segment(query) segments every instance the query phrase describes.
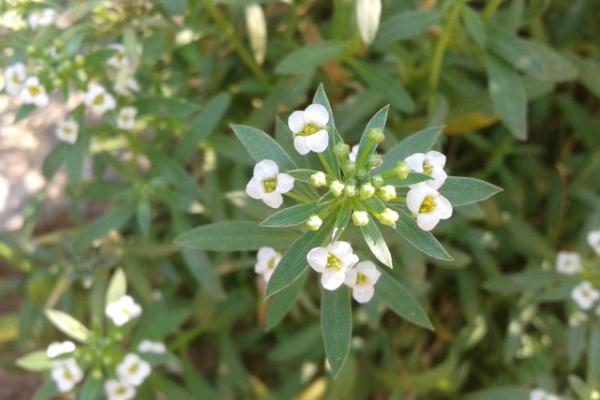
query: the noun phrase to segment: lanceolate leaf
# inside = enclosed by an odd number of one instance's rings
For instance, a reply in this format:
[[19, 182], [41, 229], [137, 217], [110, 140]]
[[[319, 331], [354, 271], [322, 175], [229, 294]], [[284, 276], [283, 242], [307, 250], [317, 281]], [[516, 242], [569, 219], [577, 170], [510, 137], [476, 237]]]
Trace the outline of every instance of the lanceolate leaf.
[[16, 365], [24, 369], [32, 371], [41, 371], [45, 370], [50, 369], [51, 363], [46, 354], [46, 351], [36, 351], [25, 355], [16, 360]]
[[403, 210], [397, 209], [399, 214], [399, 218], [396, 224], [396, 231], [406, 240], [415, 247], [426, 254], [434, 258], [445, 261], [451, 261], [453, 259], [431, 233], [421, 230], [417, 225], [415, 220]]
[[266, 329], [270, 330], [282, 320], [292, 307], [304, 287], [309, 274], [308, 268], [307, 270], [306, 268], [299, 278], [294, 281], [291, 285], [270, 297], [268, 301], [268, 308], [266, 320]]
[[538, 78], [542, 76], [543, 70], [543, 62], [537, 55], [537, 53], [533, 51], [528, 47], [527, 43], [508, 30], [498, 27], [490, 27], [488, 30], [486, 43], [489, 50], [509, 63], [515, 68], [520, 70], [534, 77]]
[[391, 254], [385, 241], [374, 219], [369, 214], [369, 222], [367, 225], [360, 227], [363, 236], [369, 248], [373, 254], [380, 262], [393, 269], [392, 259]]
[[364, 130], [359, 143], [359, 148], [356, 159], [356, 169], [359, 170], [365, 167], [369, 156], [376, 152], [377, 144], [376, 144], [368, 140], [368, 135], [370, 130], [379, 130], [383, 132], [386, 122], [389, 106], [385, 106], [378, 111], [368, 122]]
[[315, 200], [314, 202], [304, 203], [280, 210], [270, 216], [260, 223], [261, 226], [270, 227], [285, 227], [297, 225], [304, 223], [312, 214], [318, 214], [320, 208]]
[[434, 329], [425, 311], [412, 294], [405, 286], [385, 271], [381, 271], [381, 276], [375, 285], [375, 295], [395, 313], [408, 321], [425, 328], [432, 330]]
[[350, 201], [345, 201], [339, 209], [332, 233], [332, 237], [331, 241], [334, 242], [338, 240], [350, 221], [352, 211], [352, 207]]
[[[305, 233], [290, 246], [283, 256], [269, 281], [265, 295], [267, 298], [281, 291], [292, 284], [302, 273], [307, 267], [306, 255], [312, 248], [321, 246], [331, 231], [333, 224], [333, 219], [326, 220], [318, 231], [310, 231]], [[279, 232], [280, 230], [272, 228], [264, 228]], [[268, 245], [277, 248], [278, 246]]]
[[421, 173], [411, 172], [406, 179], [400, 179], [394, 176], [393, 177], [385, 178], [385, 184], [393, 185], [394, 186], [400, 188], [408, 187], [412, 185], [432, 179], [431, 176]]
[[481, 180], [465, 177], [448, 177], [439, 192], [448, 199], [453, 206], [460, 206], [474, 203], [482, 201], [491, 197], [502, 190], [501, 188]]
[[313, 103], [321, 104], [328, 110], [329, 116], [328, 128], [329, 138], [329, 143], [327, 149], [322, 154], [327, 164], [325, 167], [329, 173], [339, 178], [339, 167], [337, 158], [333, 152], [333, 149], [337, 140], [337, 136], [334, 118], [332, 110], [328, 99], [326, 95], [322, 84], [320, 84], [313, 98]]
[[279, 74], [290, 75], [304, 73], [308, 70], [315, 68], [324, 63], [335, 59], [343, 53], [345, 47], [343, 43], [331, 42], [320, 42], [313, 43], [293, 51], [283, 58], [276, 67], [275, 72]]
[[264, 132], [258, 129], [251, 127], [239, 125], [231, 125], [234, 132], [240, 141], [244, 146], [253, 159], [257, 162], [267, 159], [271, 160], [277, 163], [281, 171], [297, 168], [295, 164], [291, 158], [275, 140]]
[[50, 322], [58, 329], [67, 335], [81, 342], [87, 342], [90, 333], [88, 329], [80, 322], [68, 314], [58, 310], [47, 309], [45, 313]]
[[326, 355], [335, 378], [346, 360], [350, 350], [352, 327], [352, 315], [350, 290], [345, 287], [341, 287], [335, 291], [322, 290], [321, 301], [321, 328], [323, 341]]
[[176, 243], [184, 247], [188, 247], [210, 251], [237, 251], [256, 250], [261, 247], [266, 246], [277, 248], [283, 248], [289, 245], [295, 236], [293, 232], [271, 228], [263, 227], [253, 222], [247, 222], [238, 221], [234, 222], [224, 222], [201, 226], [184, 233], [175, 239]]
[[436, 23], [440, 20], [442, 13], [438, 11], [423, 11], [419, 10], [415, 11], [404, 11], [384, 20], [379, 29], [375, 42], [376, 46], [382, 46], [395, 41], [409, 39], [424, 33], [430, 26]]
[[462, 11], [461, 15], [463, 23], [468, 32], [471, 37], [477, 44], [481, 46], [485, 46], [486, 34], [484, 26], [480, 17], [471, 7], [465, 6]]
[[432, 127], [426, 128], [407, 137], [390, 149], [383, 157], [383, 163], [381, 166], [374, 170], [374, 173], [379, 173], [395, 167], [398, 162], [402, 161], [407, 157], [415, 153], [425, 152], [430, 150], [437, 140], [443, 129], [443, 126]]

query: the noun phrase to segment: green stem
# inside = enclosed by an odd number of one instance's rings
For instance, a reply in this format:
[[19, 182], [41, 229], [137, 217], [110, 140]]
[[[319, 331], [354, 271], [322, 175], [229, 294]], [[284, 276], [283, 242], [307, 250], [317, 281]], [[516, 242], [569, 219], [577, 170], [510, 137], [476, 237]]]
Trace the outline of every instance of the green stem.
[[317, 153], [319, 159], [321, 163], [325, 169], [328, 174], [332, 176], [336, 176], [338, 175], [334, 173], [333, 168], [333, 167], [329, 165], [329, 164], [325, 158], [323, 153]]
[[503, 0], [490, 0], [487, 4], [482, 14], [482, 19], [486, 22], [490, 20], [496, 12], [498, 8], [501, 4]]
[[287, 192], [283, 194], [299, 202], [303, 203], [310, 202], [310, 201], [311, 200], [306, 197], [296, 193], [292, 192]]

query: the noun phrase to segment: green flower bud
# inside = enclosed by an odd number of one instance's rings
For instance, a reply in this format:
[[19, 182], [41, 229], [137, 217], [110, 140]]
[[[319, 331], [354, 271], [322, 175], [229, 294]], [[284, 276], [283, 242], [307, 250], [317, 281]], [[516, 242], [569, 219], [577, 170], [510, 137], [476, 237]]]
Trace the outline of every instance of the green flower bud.
[[31, 55], [35, 53], [36, 51], [36, 47], [32, 45], [28, 45], [26, 48], [26, 50], [27, 54]]
[[327, 184], [326, 179], [326, 174], [320, 171], [319, 172], [313, 173], [310, 177], [311, 184], [315, 187], [321, 187], [326, 185]]
[[346, 197], [352, 197], [356, 196], [357, 192], [356, 190], [356, 186], [351, 184], [347, 184], [345, 187], [343, 192]]
[[366, 183], [361, 186], [359, 191], [359, 195], [361, 199], [365, 199], [369, 198], [373, 196], [375, 192], [375, 190], [374, 186], [370, 183]]
[[383, 224], [388, 226], [395, 227], [397, 221], [399, 217], [399, 214], [395, 211], [389, 208], [385, 208], [384, 211], [377, 215], [378, 220]]
[[394, 169], [394, 171], [396, 175], [399, 179], [403, 180], [407, 179], [408, 176], [411, 171], [409, 167], [403, 162], [402, 161], [398, 163]]
[[376, 168], [382, 165], [383, 163], [382, 156], [378, 154], [374, 154], [370, 156], [368, 160], [368, 166], [371, 168]]
[[350, 149], [349, 145], [348, 145], [343, 142], [338, 142], [334, 147], [334, 154], [339, 157], [341, 158], [345, 157], [349, 154], [350, 150]]
[[83, 56], [80, 54], [79, 54], [75, 56], [75, 64], [79, 67], [83, 66], [85, 64], [85, 60]]
[[369, 219], [368, 214], [366, 211], [354, 211], [352, 215], [352, 220], [355, 226], [364, 226], [368, 224], [369, 223]]
[[344, 184], [337, 180], [334, 180], [330, 185], [329, 189], [332, 194], [336, 197], [339, 197], [342, 193], [344, 190]]
[[313, 215], [311, 216], [310, 216], [306, 223], [307, 226], [309, 230], [314, 231], [315, 231], [319, 230], [323, 222], [321, 218], [317, 215]]
[[378, 192], [379, 197], [384, 201], [390, 201], [396, 198], [396, 196], [397, 196], [395, 187], [391, 185], [387, 185], [382, 187], [381, 187]]
[[380, 175], [374, 175], [371, 180], [374, 187], [378, 188], [384, 184], [384, 180], [382, 176]]
[[385, 140], [385, 136], [381, 129], [371, 129], [367, 132], [367, 136], [369, 140], [377, 144], [381, 143]]

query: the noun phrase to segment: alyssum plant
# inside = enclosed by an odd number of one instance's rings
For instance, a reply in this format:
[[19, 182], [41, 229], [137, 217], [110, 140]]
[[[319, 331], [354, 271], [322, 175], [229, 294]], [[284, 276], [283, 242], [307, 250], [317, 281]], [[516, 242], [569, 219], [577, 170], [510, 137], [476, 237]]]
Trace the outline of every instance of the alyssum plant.
[[[226, 222], [202, 226], [181, 235], [177, 240], [180, 245], [214, 251], [236, 251], [259, 250], [256, 269], [267, 283], [265, 297], [268, 301], [267, 324], [269, 328], [281, 320], [290, 309], [306, 282], [309, 266], [320, 275], [322, 336], [327, 359], [334, 375], [341, 369], [350, 349], [352, 326], [351, 297], [360, 303], [369, 302], [374, 295], [402, 318], [428, 329], [433, 329], [427, 314], [407, 288], [373, 260], [388, 268], [393, 268], [392, 256], [382, 230], [390, 228], [419, 250], [436, 259], [451, 261], [451, 257], [430, 232], [440, 220], [450, 218], [455, 207], [482, 201], [498, 192], [500, 188], [476, 179], [447, 176], [444, 170], [445, 155], [431, 150], [443, 127], [430, 127], [408, 137], [393, 147], [385, 155], [377, 154], [378, 145], [383, 142], [388, 107], [381, 108], [368, 122], [358, 144], [351, 149], [336, 128], [331, 108], [324, 90], [320, 86], [311, 104], [303, 111], [295, 111], [288, 117], [289, 137], [280, 144], [266, 133], [251, 127], [233, 125], [234, 132], [256, 163], [252, 177], [246, 186], [246, 194], [253, 199], [261, 200], [271, 208], [285, 207], [271, 215], [259, 224], [252, 222]], [[359, 244], [343, 240], [351, 223], [359, 229], [372, 256], [362, 259], [352, 249]], [[299, 204], [288, 206], [283, 197]], [[277, 248], [288, 248], [280, 255]]]

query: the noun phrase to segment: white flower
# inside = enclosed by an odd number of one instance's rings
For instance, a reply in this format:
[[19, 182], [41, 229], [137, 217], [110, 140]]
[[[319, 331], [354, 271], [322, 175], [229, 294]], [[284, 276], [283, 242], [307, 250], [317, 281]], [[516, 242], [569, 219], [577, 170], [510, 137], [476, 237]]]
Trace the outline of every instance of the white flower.
[[452, 206], [448, 200], [440, 194], [437, 190], [423, 182], [416, 185], [408, 191], [406, 200], [408, 209], [416, 216], [418, 226], [425, 231], [430, 231], [437, 225], [440, 219], [447, 219], [451, 217], [453, 212]]
[[571, 295], [572, 299], [576, 302], [579, 307], [584, 310], [589, 310], [593, 305], [600, 297], [600, 292], [594, 288], [590, 282], [584, 281], [579, 284], [572, 290]]
[[351, 151], [348, 155], [349, 160], [354, 163], [356, 162], [357, 154], [358, 156], [359, 145], [354, 145], [351, 150]]
[[77, 141], [79, 125], [74, 119], [70, 118], [59, 123], [55, 131], [56, 136], [60, 140], [72, 144]]
[[368, 224], [369, 222], [369, 217], [367, 212], [365, 211], [354, 211], [352, 214], [352, 220], [355, 226], [364, 226]]
[[25, 65], [21, 63], [16, 63], [7, 67], [5, 71], [5, 86], [7, 94], [14, 96], [19, 94], [27, 77]]
[[443, 184], [448, 176], [443, 169], [446, 161], [446, 156], [440, 152], [434, 151], [430, 151], [426, 153], [416, 153], [406, 158], [405, 163], [412, 171], [426, 174], [434, 178], [425, 182], [425, 183], [435, 189], [439, 189]]
[[127, 322], [140, 316], [142, 311], [141, 306], [134, 301], [132, 297], [125, 295], [117, 300], [107, 305], [105, 311], [106, 315], [110, 318], [115, 325], [121, 326], [127, 323]]
[[65, 360], [56, 361], [52, 363], [52, 369], [50, 374], [51, 378], [55, 383], [60, 392], [69, 392], [83, 379], [83, 373], [73, 358], [70, 358]]
[[32, 12], [27, 19], [29, 25], [32, 29], [36, 29], [38, 27], [42, 27], [51, 25], [54, 21], [55, 17], [55, 11], [51, 8], [45, 8], [45, 9]]
[[255, 265], [255, 273], [262, 275], [263, 279], [267, 282], [269, 281], [275, 269], [279, 263], [281, 259], [281, 254], [276, 251], [270, 247], [261, 247], [257, 253], [257, 259]]
[[590, 247], [599, 255], [600, 255], [600, 230], [596, 230], [588, 233], [587, 237], [587, 241]]
[[115, 92], [122, 96], [129, 96], [131, 93], [131, 91], [136, 92], [140, 90], [139, 84], [135, 78], [128, 78], [123, 80], [119, 80], [114, 84], [113, 88]]
[[270, 207], [275, 208], [280, 207], [283, 201], [282, 193], [286, 193], [292, 190], [294, 185], [294, 177], [284, 173], [279, 173], [279, 168], [275, 162], [271, 160], [262, 160], [255, 165], [253, 175], [246, 187], [246, 193], [253, 199], [261, 200]]
[[311, 104], [303, 111], [295, 111], [288, 117], [288, 125], [294, 136], [294, 148], [303, 156], [311, 151], [318, 153], [325, 151], [328, 146], [328, 142], [329, 138], [327, 130], [327, 124], [329, 120], [329, 115], [327, 109], [323, 106], [319, 104]]
[[529, 395], [529, 400], [560, 400], [559, 397], [552, 393], [548, 392], [543, 389], [538, 388], [532, 390]]
[[74, 343], [70, 341], [65, 341], [63, 342], [53, 342], [47, 347], [46, 354], [48, 358], [55, 358], [61, 355], [74, 352], [77, 349]]
[[126, 355], [121, 363], [117, 365], [116, 370], [121, 382], [130, 384], [134, 386], [140, 386], [151, 373], [151, 368], [150, 364], [140, 358], [137, 354], [130, 353]]
[[572, 252], [562, 251], [558, 253], [556, 264], [556, 269], [559, 273], [568, 275], [572, 275], [577, 273], [581, 271], [582, 267], [581, 259], [578, 253]]
[[359, 33], [362, 40], [366, 45], [370, 45], [373, 41], [377, 33], [379, 25], [382, 7], [381, 0], [357, 0], [356, 5], [356, 16]]
[[123, 383], [119, 381], [114, 379], [110, 379], [105, 382], [104, 387], [105, 393], [108, 400], [129, 400], [134, 398], [136, 391], [134, 387], [127, 383]]
[[139, 343], [138, 347], [138, 351], [142, 353], [151, 353], [162, 354], [166, 352], [166, 347], [164, 343], [162, 342], [156, 341], [144, 340]]
[[40, 83], [38, 77], [33, 76], [26, 79], [24, 84], [20, 93], [20, 97], [21, 101], [25, 104], [33, 104], [38, 107], [43, 107], [47, 105], [49, 101], [49, 99], [45, 89]]
[[366, 303], [370, 301], [374, 293], [374, 286], [381, 274], [377, 269], [374, 263], [370, 261], [364, 261], [359, 263], [353, 268], [349, 269], [346, 273], [345, 284], [351, 288], [353, 297], [358, 303]]
[[123, 45], [119, 44], [113, 44], [108, 47], [116, 51], [106, 62], [106, 64], [115, 68], [120, 69], [126, 68], [129, 64], [129, 60], [127, 58], [125, 54], [125, 49]]
[[255, 59], [258, 64], [262, 65], [266, 56], [267, 46], [267, 28], [265, 15], [262, 8], [259, 4], [253, 3], [245, 7], [244, 11], [245, 13], [245, 19], [250, 45]]
[[116, 103], [114, 97], [106, 91], [106, 89], [101, 85], [94, 83], [89, 84], [84, 99], [86, 106], [91, 108], [94, 113], [101, 115], [108, 111], [113, 109], [116, 107]]
[[307, 253], [307, 260], [310, 266], [317, 272], [321, 273], [321, 284], [327, 290], [334, 290], [338, 288], [344, 283], [346, 271], [358, 262], [358, 257], [354, 254], [350, 244], [342, 241], [337, 241], [330, 244], [326, 247], [320, 247], [314, 248]]
[[136, 107], [123, 107], [119, 112], [117, 119], [117, 125], [119, 129], [127, 130], [131, 130], [135, 127], [137, 111]]

